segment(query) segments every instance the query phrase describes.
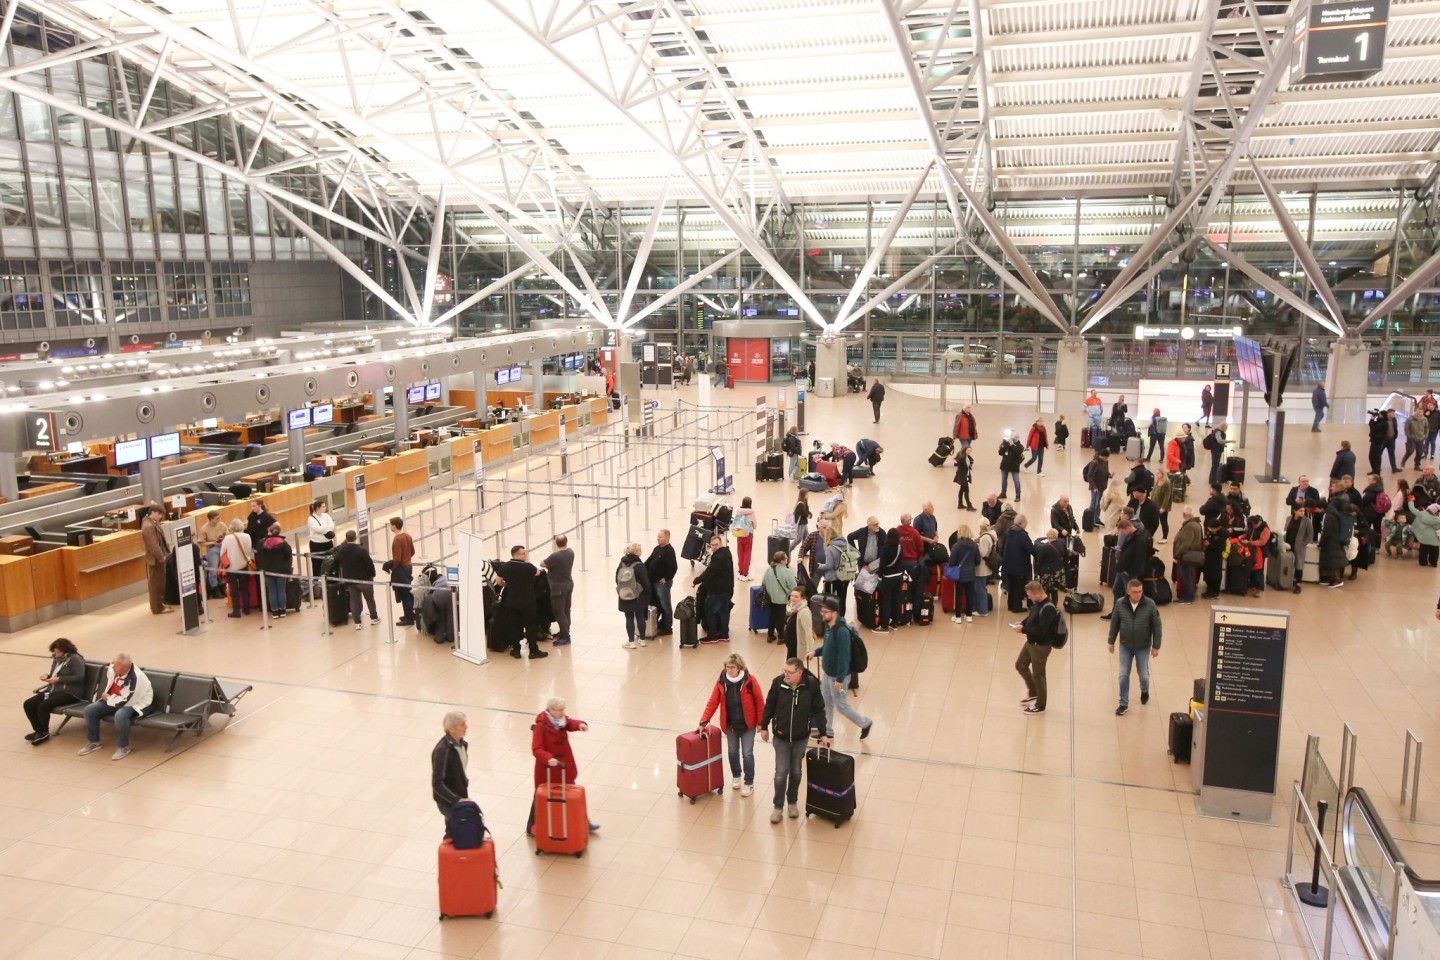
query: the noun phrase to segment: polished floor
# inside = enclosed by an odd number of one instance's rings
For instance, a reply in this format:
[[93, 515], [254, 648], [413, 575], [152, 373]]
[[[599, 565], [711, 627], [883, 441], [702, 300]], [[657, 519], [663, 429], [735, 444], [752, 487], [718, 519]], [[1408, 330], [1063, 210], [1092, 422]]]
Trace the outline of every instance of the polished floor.
[[[757, 790], [684, 803], [674, 794], [674, 734], [695, 724], [725, 654], [740, 651], [765, 683], [778, 672], [781, 652], [744, 628], [743, 584], [738, 584], [732, 643], [682, 652], [670, 641], [627, 652], [610, 578], [625, 525], [588, 523], [574, 644], [541, 661], [465, 664], [425, 638], [386, 626], [324, 633], [319, 607], [272, 624], [217, 618], [201, 636], [180, 637], [176, 617], [150, 617], [142, 599], [0, 638], [0, 693], [13, 711], [0, 750], [0, 956], [7, 958], [609, 958], [1144, 958], [1236, 960], [1309, 957], [1306, 923], [1282, 883], [1286, 829], [1197, 817], [1187, 769], [1166, 756], [1166, 721], [1203, 671], [1207, 606], [1167, 607], [1151, 702], [1116, 718], [1116, 673], [1097, 618], [1079, 619], [1069, 647], [1050, 661], [1051, 705], [1043, 717], [1020, 714], [1015, 637], [997, 616], [959, 627], [948, 620], [873, 637], [859, 709], [877, 721], [866, 743], [840, 718], [838, 747], [857, 756], [859, 814], [841, 830], [821, 821], [768, 822], [772, 751], [757, 742]], [[1279, 783], [1297, 778], [1306, 735], [1318, 734], [1333, 766], [1344, 722], [1360, 735], [1357, 780], [1395, 815], [1405, 729], [1440, 743], [1440, 626], [1435, 619], [1436, 575], [1410, 561], [1384, 559], [1353, 584], [1249, 601], [1293, 612]], [[25, 744], [19, 704], [42, 670], [44, 647], [53, 636], [68, 636], [92, 659], [127, 650], [140, 665], [206, 671], [255, 683], [236, 718], [167, 755], [159, 735], [139, 730], [130, 757], [112, 763], [109, 748], [81, 759], [76, 725], [37, 749]], [[855, 484], [851, 520], [877, 515], [887, 526], [933, 499], [945, 531], [977, 515], [956, 513], [949, 469], [930, 469], [924, 460], [953, 414], [893, 387], [878, 426], [860, 396], [812, 401], [806, 414], [811, 438], [877, 438], [887, 450], [876, 479]], [[468, 712], [472, 787], [498, 840], [503, 885], [496, 918], [437, 922], [434, 850], [441, 825], [428, 791], [428, 756], [448, 708]], [[598, 833], [582, 860], [535, 857], [522, 831], [532, 789], [528, 724], [555, 693], [592, 729], [573, 738]], [[1062, 492], [1081, 502], [1080, 449], [1051, 453], [1043, 480], [1026, 473], [1022, 509], [1037, 527]], [[976, 501], [998, 483], [995, 451], [1002, 428], [1024, 429], [1036, 412], [1016, 406], [980, 405]], [[1327, 427], [1321, 434], [1293, 433], [1285, 462], [1323, 476], [1340, 438], [1361, 432]], [[742, 474], [737, 495], [754, 495], [762, 529], [792, 505], [793, 485], [755, 484]], [[1431, 759], [1421, 789], [1421, 819], [1440, 821], [1440, 767]], [[682, 531], [692, 493], [675, 483], [665, 524]], [[1249, 497], [1272, 519], [1284, 490], [1250, 484]], [[751, 409], [758, 389], [719, 393], [720, 402]], [[651, 528], [632, 530], [648, 547], [662, 521], [652, 500]], [[1081, 582], [1096, 583], [1097, 534]], [[1434, 831], [1395, 823], [1396, 829], [1435, 843]], [[1259, 461], [1260, 430], [1251, 429], [1250, 460]], [[1336, 951], [1361, 954], [1347, 932]]]

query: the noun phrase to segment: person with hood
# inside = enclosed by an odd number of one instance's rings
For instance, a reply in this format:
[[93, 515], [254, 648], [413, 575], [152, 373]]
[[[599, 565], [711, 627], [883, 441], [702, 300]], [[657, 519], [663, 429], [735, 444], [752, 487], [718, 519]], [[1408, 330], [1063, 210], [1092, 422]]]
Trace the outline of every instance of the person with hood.
[[874, 423], [880, 423], [881, 408], [885, 398], [886, 390], [882, 383], [877, 379], [873, 383], [866, 398], [871, 402], [874, 418]]
[[736, 652], [726, 658], [721, 674], [715, 684], [698, 725], [702, 733], [718, 708], [720, 727], [726, 736], [733, 789], [740, 789], [742, 798], [752, 795], [755, 772], [754, 740], [765, 713], [765, 695], [758, 680], [749, 672], [743, 658]]
[[1001, 536], [1002, 569], [1007, 591], [1007, 609], [1012, 613], [1025, 613], [1024, 585], [1032, 579], [1032, 560], [1034, 553], [1034, 544], [1026, 528], [1028, 520], [1023, 516], [1017, 516], [1010, 529]]
[[778, 642], [785, 620], [781, 614], [796, 583], [795, 575], [789, 568], [789, 556], [785, 551], [776, 551], [772, 556], [761, 583], [770, 607], [770, 616], [767, 631], [767, 643]]
[[1198, 574], [1204, 562], [1204, 532], [1201, 520], [1188, 505], [1182, 509], [1182, 521], [1173, 540], [1172, 550], [1177, 576], [1176, 603], [1192, 604], [1195, 600]]
[[1226, 444], [1225, 431], [1223, 427], [1217, 427], [1207, 433], [1202, 445], [1211, 455], [1211, 467], [1209, 475], [1209, 482], [1216, 483], [1223, 480], [1223, 465], [1225, 457], [1224, 453]]
[[972, 512], [976, 509], [973, 505], [970, 495], [970, 488], [973, 472], [973, 455], [968, 448], [963, 448], [956, 454], [953, 481], [958, 487], [957, 500], [957, 508]]
[[628, 650], [646, 646], [645, 630], [652, 591], [652, 585], [644, 563], [641, 558], [642, 546], [638, 543], [632, 543], [627, 548], [617, 566], [615, 578], [618, 608], [624, 616], [627, 641], [622, 646]]
[[1009, 484], [1013, 477], [1015, 489], [1015, 501], [1019, 504], [1021, 497], [1020, 471], [1025, 449], [1010, 429], [1006, 429], [998, 449], [1000, 462], [999, 466], [1002, 484], [999, 496], [1003, 500], [1008, 492]]
[[[1356, 457], [1349, 440], [1341, 440], [1340, 447], [1336, 452], [1329, 476], [1333, 481], [1347, 476], [1353, 478], [1356, 472]], [[1379, 467], [1377, 462], [1371, 472], [1379, 473]]]
[[[532, 754], [535, 760], [533, 778], [536, 789], [546, 786], [548, 782], [559, 783], [562, 776], [567, 784], [578, 783], [578, 767], [569, 738], [570, 733], [589, 731], [588, 723], [567, 717], [565, 698], [553, 697], [547, 701], [547, 707], [538, 714], [532, 724]], [[533, 799], [525, 833], [532, 837], [536, 813]], [[600, 825], [592, 821], [587, 824], [591, 833], [600, 830]]]
[[286, 598], [287, 576], [293, 572], [293, 549], [283, 535], [279, 523], [274, 523], [270, 527], [265, 538], [261, 542], [256, 557], [258, 569], [263, 573], [268, 612], [271, 617], [282, 618], [286, 616]]
[[807, 670], [803, 661], [793, 656], [785, 661], [781, 674], [773, 680], [766, 696], [760, 727], [761, 740], [773, 743], [776, 754], [773, 807], [769, 823], [778, 824], [782, 818], [782, 811], [792, 819], [799, 818], [798, 793], [803, 780], [802, 762], [812, 733], [817, 736], [819, 747], [829, 747], [830, 739], [826, 734], [826, 712], [819, 680]]
[[1422, 567], [1428, 566], [1434, 568], [1440, 560], [1440, 504], [1432, 503], [1423, 510], [1417, 513], [1411, 525], [1419, 548], [1419, 562]]
[[950, 546], [946, 566], [958, 570], [958, 575], [954, 582], [955, 599], [952, 622], [957, 624], [973, 622], [974, 611], [978, 608], [976, 585], [981, 556], [969, 526], [962, 523], [958, 528], [954, 542]]
[[[1049, 438], [1047, 430], [1042, 417], [1037, 417], [1028, 433], [1025, 446], [1030, 452], [1029, 458], [1024, 463], [1022, 469], [1028, 469], [1033, 463], [1036, 467], [1036, 477], [1043, 477], [1043, 465], [1045, 452], [1049, 445]], [[1017, 478], [1017, 500], [1019, 487]]]

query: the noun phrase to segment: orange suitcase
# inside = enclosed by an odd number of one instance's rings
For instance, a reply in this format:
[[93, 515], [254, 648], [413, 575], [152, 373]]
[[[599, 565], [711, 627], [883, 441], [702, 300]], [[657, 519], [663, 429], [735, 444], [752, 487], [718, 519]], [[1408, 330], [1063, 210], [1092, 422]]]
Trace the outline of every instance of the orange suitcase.
[[536, 821], [533, 829], [537, 855], [543, 853], [569, 854], [580, 858], [588, 843], [589, 821], [584, 787], [566, 782], [563, 770], [559, 782], [550, 781], [547, 774], [547, 783], [537, 788], [535, 797]]
[[439, 847], [438, 861], [439, 915], [441, 921], [451, 917], [474, 916], [491, 917], [497, 902], [496, 857], [493, 839], [487, 837], [479, 848], [456, 850], [448, 837]]

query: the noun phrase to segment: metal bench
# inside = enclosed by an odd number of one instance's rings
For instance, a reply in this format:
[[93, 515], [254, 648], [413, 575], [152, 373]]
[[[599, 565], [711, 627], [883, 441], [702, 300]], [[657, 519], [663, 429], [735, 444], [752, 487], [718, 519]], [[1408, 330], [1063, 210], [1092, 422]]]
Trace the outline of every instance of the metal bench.
[[[253, 689], [252, 685], [223, 681], [217, 677], [141, 668], [151, 682], [154, 691], [150, 712], [134, 720], [134, 726], [169, 730], [173, 735], [164, 752], [170, 753], [183, 733], [192, 732], [198, 737], [204, 733], [210, 717], [215, 714], [234, 716], [237, 702]], [[56, 732], [60, 733], [71, 719], [83, 719], [85, 708], [99, 696], [108, 663], [85, 661], [84, 688], [90, 697], [87, 701], [54, 708], [50, 711], [64, 718]]]

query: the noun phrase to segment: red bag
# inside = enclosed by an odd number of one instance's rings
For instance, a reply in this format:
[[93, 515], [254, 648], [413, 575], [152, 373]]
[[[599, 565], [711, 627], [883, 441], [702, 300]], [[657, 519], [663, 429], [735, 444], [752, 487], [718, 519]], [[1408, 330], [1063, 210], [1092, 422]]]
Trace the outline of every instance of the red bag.
[[835, 462], [816, 458], [814, 462], [814, 472], [818, 473], [825, 477], [827, 482], [828, 486], [832, 488], [840, 485], [841, 480], [838, 466]]
[[566, 782], [562, 767], [559, 782], [552, 781], [547, 768], [547, 783], [536, 788], [535, 802], [536, 820], [533, 830], [537, 854], [542, 852], [572, 855], [579, 858], [588, 845], [589, 823], [585, 789], [577, 784]]
[[719, 793], [723, 791], [724, 777], [721, 755], [724, 738], [719, 728], [711, 724], [702, 731], [691, 730], [676, 737], [677, 765], [677, 793], [694, 803], [697, 798], [712, 791]]
[[479, 848], [456, 850], [449, 839], [442, 841], [438, 853], [439, 920], [444, 920], [451, 917], [474, 916], [490, 917], [496, 907], [497, 897], [496, 855], [493, 839], [486, 837]]

